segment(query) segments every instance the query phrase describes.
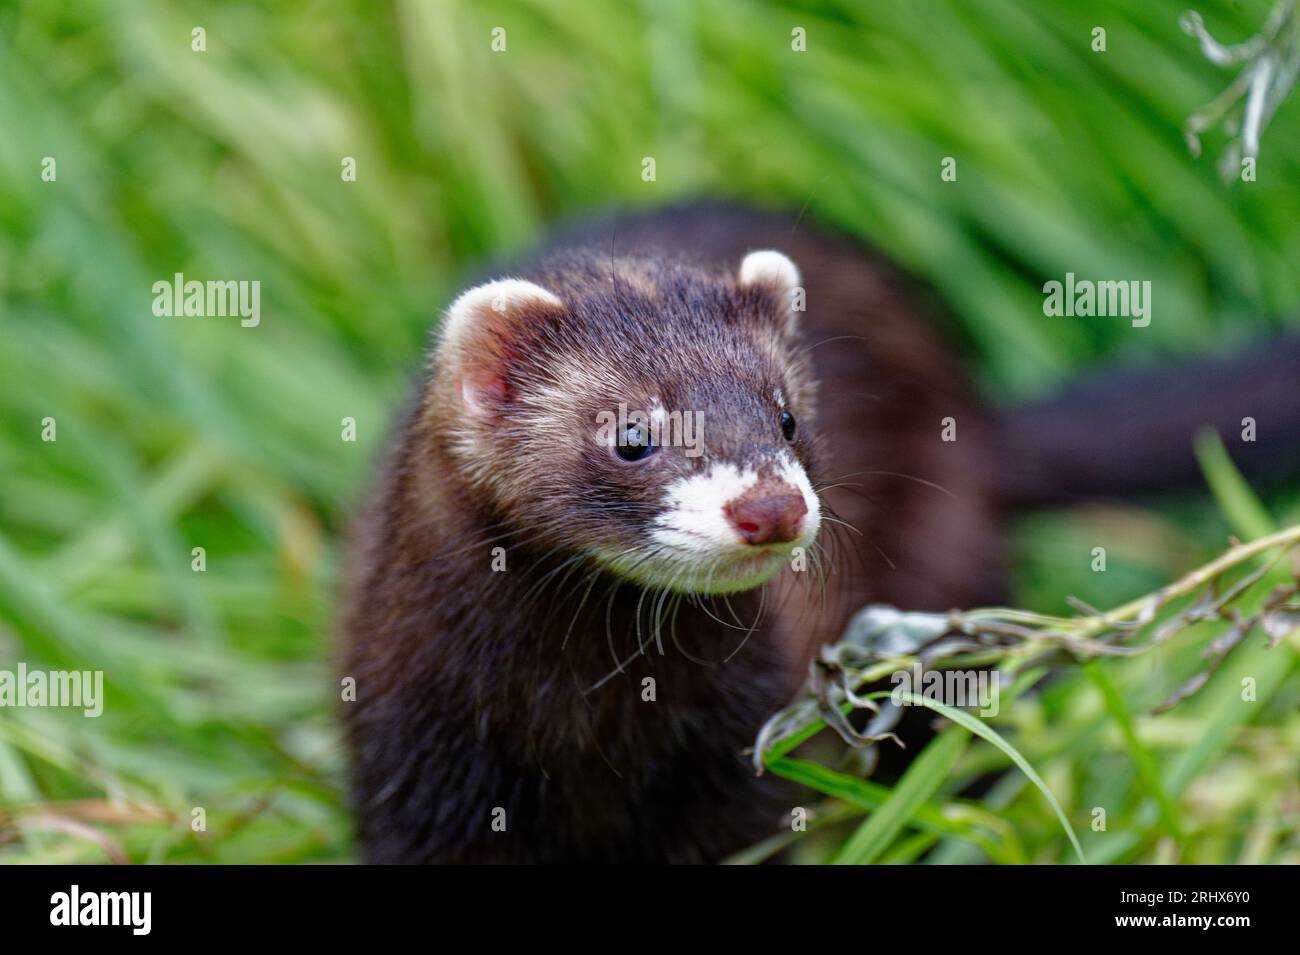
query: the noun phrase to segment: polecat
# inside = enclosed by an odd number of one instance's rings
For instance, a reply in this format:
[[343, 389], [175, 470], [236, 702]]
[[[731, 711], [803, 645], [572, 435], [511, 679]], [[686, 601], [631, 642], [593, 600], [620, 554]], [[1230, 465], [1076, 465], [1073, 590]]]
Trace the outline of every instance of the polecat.
[[[346, 673], [356, 679], [356, 701], [346, 705], [361, 841], [372, 862], [696, 862], [716, 860], [788, 825], [791, 803], [778, 782], [755, 776], [743, 753], [764, 720], [796, 691], [818, 646], [838, 636], [852, 611], [873, 600], [936, 611], [1000, 598], [999, 484], [1024, 500], [1060, 497], [1072, 448], [1035, 456], [1034, 438], [1050, 446], [1054, 421], [1028, 416], [1022, 434], [975, 402], [958, 361], [936, 335], [925, 293], [888, 263], [854, 243], [777, 215], [721, 206], [695, 206], [615, 219], [561, 237], [551, 250], [459, 296], [448, 311], [354, 546], [346, 611]], [[689, 412], [702, 438], [693, 449], [656, 426]]]

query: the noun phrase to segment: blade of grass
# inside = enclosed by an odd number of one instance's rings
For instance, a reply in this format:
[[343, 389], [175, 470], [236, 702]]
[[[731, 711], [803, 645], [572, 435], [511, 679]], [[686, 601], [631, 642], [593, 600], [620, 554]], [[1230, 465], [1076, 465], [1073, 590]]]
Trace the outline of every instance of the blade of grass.
[[1237, 534], [1247, 541], [1266, 536], [1276, 530], [1275, 523], [1233, 463], [1217, 432], [1209, 429], [1198, 434], [1195, 440], [1195, 451], [1208, 485], [1220, 509]]
[[887, 801], [858, 828], [831, 860], [832, 864], [872, 864], [882, 855], [923, 804], [935, 793], [947, 778], [969, 742], [969, 732], [955, 725], [947, 729], [934, 739], [909, 766]]
[[[822, 793], [854, 804], [864, 809], [875, 810], [884, 805], [890, 796], [891, 790], [877, 783], [840, 773], [812, 761], [784, 755], [769, 761], [768, 766], [774, 773]], [[927, 803], [918, 807], [914, 814], [914, 823], [918, 828], [969, 841], [979, 846], [996, 862], [1023, 862], [1023, 855], [1010, 830], [1000, 831], [1001, 842], [988, 837], [981, 829], [997, 830], [999, 821], [995, 817], [979, 820], [979, 829], [974, 822], [967, 823], [951, 818], [941, 809]]]
[[1101, 692], [1105, 707], [1119, 728], [1139, 778], [1147, 792], [1155, 801], [1168, 832], [1181, 844], [1184, 840], [1184, 829], [1180, 821], [1177, 808], [1163, 786], [1158, 769], [1150, 753], [1138, 738], [1132, 716], [1118, 688], [1108, 674], [1100, 661], [1092, 661], [1084, 667], [1084, 671]]
[[815, 812], [809, 811], [806, 831], [791, 830], [779, 833], [722, 860], [721, 865], [750, 865], [762, 863], [792, 845], [808, 834], [829, 826], [846, 821], [862, 814], [863, 810], [859, 805], [841, 803], [822, 807]]
[[[1086, 864], [1086, 860], [1080, 843], [1065, 813], [1054, 795], [1023, 755], [995, 731], [979, 720], [965, 712], [915, 694], [894, 690], [900, 697], [916, 705], [926, 706], [985, 740], [1004, 752], [1041, 792], [1051, 806], [1062, 826], [1080, 862]], [[887, 691], [872, 696], [888, 696]]]

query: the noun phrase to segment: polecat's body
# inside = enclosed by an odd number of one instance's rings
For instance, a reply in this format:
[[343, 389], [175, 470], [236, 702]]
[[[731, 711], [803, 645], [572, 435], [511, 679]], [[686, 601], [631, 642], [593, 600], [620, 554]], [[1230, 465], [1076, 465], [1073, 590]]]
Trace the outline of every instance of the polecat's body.
[[[979, 605], [999, 597], [1000, 574], [985, 426], [958, 366], [921, 313], [917, 291], [896, 270], [852, 244], [771, 215], [705, 206], [616, 221], [569, 239], [507, 280], [470, 291], [452, 306], [417, 400], [408, 411], [355, 549], [347, 614], [347, 674], [357, 679], [357, 701], [347, 705], [362, 842], [371, 861], [704, 861], [717, 859], [787, 825], [791, 804], [774, 781], [756, 778], [742, 751], [806, 676], [808, 657], [864, 603], [884, 600], [917, 610]], [[598, 421], [621, 404], [656, 414], [691, 411], [702, 424], [703, 455], [668, 445], [637, 459], [598, 440]], [[806, 311], [790, 310], [794, 285], [806, 290]], [[958, 441], [942, 441], [946, 418], [956, 421]]]
[[[620, 224], [511, 274], [553, 294], [558, 306], [503, 284], [484, 302], [458, 302], [361, 531], [348, 614], [348, 674], [357, 678], [357, 701], [348, 707], [363, 844], [374, 861], [713, 860], [777, 829], [790, 814], [771, 781], [757, 778], [741, 752], [804, 678], [810, 651], [839, 632], [851, 611], [871, 599], [939, 609], [986, 600], [996, 581], [996, 539], [966, 443], [940, 441], [943, 417], [978, 426], [958, 369], [917, 316], [909, 287], [894, 271], [847, 243], [809, 232], [780, 217], [705, 208]], [[731, 589], [706, 579], [725, 542], [691, 539], [693, 520], [715, 537], [727, 533], [721, 508], [754, 486], [781, 490], [841, 484], [812, 497], [796, 538], [759, 548], [758, 577], [778, 575], [763, 589], [687, 599], [682, 590]], [[665, 446], [644, 461], [624, 462], [595, 439], [598, 415], [620, 405], [693, 412], [702, 431], [704, 454]], [[779, 270], [740, 278], [747, 252], [779, 248], [801, 269], [807, 312], [793, 311]], [[797, 573], [794, 546], [808, 546], [823, 514], [828, 523]], [[798, 422], [792, 443], [781, 432], [783, 409]], [[646, 553], [664, 539], [677, 549], [666, 558]], [[855, 525], [830, 540], [833, 519]]]

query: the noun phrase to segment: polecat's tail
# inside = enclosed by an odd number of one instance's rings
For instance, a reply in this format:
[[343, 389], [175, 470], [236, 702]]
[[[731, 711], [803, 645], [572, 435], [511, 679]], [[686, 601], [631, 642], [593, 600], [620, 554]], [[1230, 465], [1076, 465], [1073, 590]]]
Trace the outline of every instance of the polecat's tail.
[[1159, 369], [1124, 368], [1085, 377], [1045, 400], [1003, 410], [996, 415], [994, 481], [1003, 502], [1013, 507], [1045, 506], [1090, 498], [1121, 497], [1194, 485], [1202, 480], [1193, 448], [1194, 434], [1206, 427], [1216, 428], [1245, 477], [1263, 483], [1300, 472], [1300, 336], [1291, 335], [1227, 356]]

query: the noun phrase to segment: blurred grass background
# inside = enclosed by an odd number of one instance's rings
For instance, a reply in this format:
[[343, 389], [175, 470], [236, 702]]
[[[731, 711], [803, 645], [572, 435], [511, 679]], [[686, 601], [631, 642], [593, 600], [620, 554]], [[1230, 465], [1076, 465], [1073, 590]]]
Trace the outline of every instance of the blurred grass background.
[[[101, 719], [61, 710], [0, 709], [0, 861], [326, 861], [352, 859], [332, 661], [332, 617], [341, 533], [436, 314], [476, 262], [523, 247], [556, 219], [595, 208], [720, 193], [800, 209], [872, 241], [939, 289], [980, 382], [997, 401], [1034, 394], [1097, 362], [1205, 353], [1266, 334], [1300, 312], [1300, 96], [1287, 101], [1264, 135], [1257, 182], [1224, 187], [1213, 168], [1222, 136], [1191, 160], [1180, 124], [1231, 82], [1177, 26], [1189, 4], [1224, 41], [1244, 40], [1265, 21], [1267, 0], [1006, 0], [875, 2], [328, 2], [209, 4], [137, 1], [5, 5], [0, 16], [0, 664], [104, 670], [108, 697]], [[1268, 657], [1281, 671], [1272, 695], [1227, 725], [1212, 704], [1147, 718], [1199, 647], [1179, 646], [1180, 655], [1107, 668], [1130, 706], [1133, 736], [1083, 673], [1070, 674], [996, 722], [1043, 774], [1101, 861], [1300, 861], [1296, 654]], [[1056, 612], [1070, 593], [1103, 607], [1149, 590], [1221, 548], [1229, 527], [1208, 497], [1036, 516], [1014, 530], [1020, 602]], [[1041, 284], [1068, 272], [1153, 281], [1153, 324], [1044, 318]], [[1070, 850], [1046, 802], [1011, 776], [979, 805], [1010, 858], [1068, 862]], [[262, 322], [154, 317], [152, 285], [178, 271], [188, 278], [261, 280]], [[1137, 766], [1143, 759], [1177, 777], [1174, 832]], [[970, 747], [946, 790], [1006, 763], [983, 744]], [[936, 841], [908, 828], [886, 859], [907, 862]], [[1300, 517], [1296, 489], [1280, 489], [1265, 502], [1280, 522]], [[1110, 834], [1084, 833], [1095, 805], [1109, 806]], [[1090, 549], [1109, 548], [1107, 573], [1090, 572]], [[945, 847], [938, 858], [985, 858], [965, 844]], [[958, 181], [940, 181], [942, 157], [958, 158]], [[359, 424], [356, 444], [339, 440], [345, 415]], [[190, 571], [193, 546], [207, 549], [207, 572]], [[657, 181], [641, 181], [643, 156], [656, 157]], [[57, 443], [41, 441], [43, 418], [57, 419]], [[1107, 52], [1090, 49], [1093, 27], [1107, 29]], [[807, 30], [807, 52], [791, 51], [793, 27]], [[191, 29], [205, 28], [207, 52], [191, 51]], [[490, 50], [492, 28], [506, 28], [506, 51]], [[343, 157], [356, 158], [356, 183], [340, 178]], [[57, 182], [40, 179], [45, 156], [57, 160]], [[206, 809], [206, 832], [191, 831], [192, 808]]]

